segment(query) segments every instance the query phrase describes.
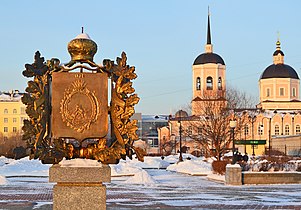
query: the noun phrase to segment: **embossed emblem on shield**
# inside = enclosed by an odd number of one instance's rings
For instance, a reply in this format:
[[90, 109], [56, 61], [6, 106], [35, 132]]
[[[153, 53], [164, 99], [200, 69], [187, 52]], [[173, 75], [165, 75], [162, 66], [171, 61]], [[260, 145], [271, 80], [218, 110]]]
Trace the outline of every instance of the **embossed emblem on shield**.
[[52, 130], [54, 138], [67, 137], [82, 140], [88, 138], [101, 138], [107, 135], [108, 129], [108, 104], [107, 106], [108, 98], [108, 85], [107, 83], [108, 79], [106, 74], [96, 73], [80, 73], [56, 72], [52, 76]]

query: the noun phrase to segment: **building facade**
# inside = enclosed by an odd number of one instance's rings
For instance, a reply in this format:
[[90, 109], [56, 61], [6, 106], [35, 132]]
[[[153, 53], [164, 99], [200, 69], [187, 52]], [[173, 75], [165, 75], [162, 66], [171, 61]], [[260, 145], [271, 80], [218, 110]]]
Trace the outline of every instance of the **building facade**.
[[13, 151], [5, 151], [9, 146], [10, 150], [12, 147], [25, 146], [25, 142], [21, 138], [22, 132], [23, 120], [28, 118], [28, 117], [25, 111], [26, 106], [22, 103], [21, 98], [23, 94], [16, 90], [8, 92], [1, 92], [0, 95], [0, 142], [2, 151], [0, 151], [3, 155], [7, 153]]
[[165, 143], [168, 138], [169, 140], [169, 132], [166, 132], [166, 126], [168, 126], [168, 122], [169, 116], [167, 115], [143, 115], [140, 113], [135, 113], [132, 117], [131, 119], [136, 120], [137, 120], [138, 124], [138, 131], [139, 140], [141, 141], [137, 141], [137, 146], [144, 148], [149, 155], [161, 155], [164, 151], [165, 146], [167, 147]]

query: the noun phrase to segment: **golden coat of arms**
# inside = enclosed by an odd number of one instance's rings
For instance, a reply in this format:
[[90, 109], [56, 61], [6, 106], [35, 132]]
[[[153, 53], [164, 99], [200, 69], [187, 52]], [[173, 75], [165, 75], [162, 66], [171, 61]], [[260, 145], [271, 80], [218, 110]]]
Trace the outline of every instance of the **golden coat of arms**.
[[107, 75], [99, 73], [82, 73], [60, 72], [54, 72], [52, 75], [52, 108], [53, 112], [52, 117], [52, 132], [54, 138], [65, 137], [70, 137], [78, 139], [82, 141], [87, 138], [103, 138], [107, 135], [108, 129], [108, 94]]
[[[36, 51], [34, 64], [25, 64], [24, 77], [34, 77], [28, 84], [26, 91], [21, 101], [27, 106], [26, 111], [30, 119], [24, 121], [23, 131], [24, 131], [23, 139], [27, 141], [30, 151], [30, 157], [35, 159], [39, 158], [44, 163], [56, 163], [64, 158], [87, 158], [99, 160], [103, 163], [116, 163], [121, 159], [136, 153], [138, 159], [143, 160], [144, 150], [134, 147], [133, 142], [138, 139], [136, 132], [138, 128], [136, 120], [130, 120], [134, 112], [134, 105], [138, 103], [139, 97], [134, 92], [131, 81], [137, 77], [134, 66], [127, 65], [127, 58], [124, 52], [116, 60], [116, 64], [112, 61], [107, 59], [103, 61], [103, 65], [94, 64], [93, 58], [97, 50], [97, 45], [87, 34], [83, 33], [68, 43], [68, 50], [71, 56], [71, 61], [66, 64], [61, 64], [58, 58], [54, 58], [45, 62], [40, 53]], [[111, 93], [111, 101], [108, 103], [108, 92]], [[108, 91], [108, 79], [111, 83]]]

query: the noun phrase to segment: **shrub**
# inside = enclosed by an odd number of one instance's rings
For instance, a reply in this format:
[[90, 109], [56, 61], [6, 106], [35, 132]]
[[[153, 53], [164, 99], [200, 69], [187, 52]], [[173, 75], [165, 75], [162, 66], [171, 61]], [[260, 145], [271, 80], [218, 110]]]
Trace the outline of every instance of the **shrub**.
[[226, 165], [230, 162], [226, 161], [214, 161], [213, 160], [212, 165], [213, 172], [219, 174], [224, 175], [226, 171]]

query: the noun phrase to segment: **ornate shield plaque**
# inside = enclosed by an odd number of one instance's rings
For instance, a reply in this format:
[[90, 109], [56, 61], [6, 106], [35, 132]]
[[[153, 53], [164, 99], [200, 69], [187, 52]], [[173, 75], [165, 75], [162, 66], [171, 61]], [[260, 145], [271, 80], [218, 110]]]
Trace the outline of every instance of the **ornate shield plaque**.
[[86, 138], [101, 138], [106, 136], [108, 131], [108, 76], [104, 73], [80, 73], [58, 72], [54, 72], [52, 75], [52, 132], [54, 138], [67, 137], [77, 139], [81, 141]]

